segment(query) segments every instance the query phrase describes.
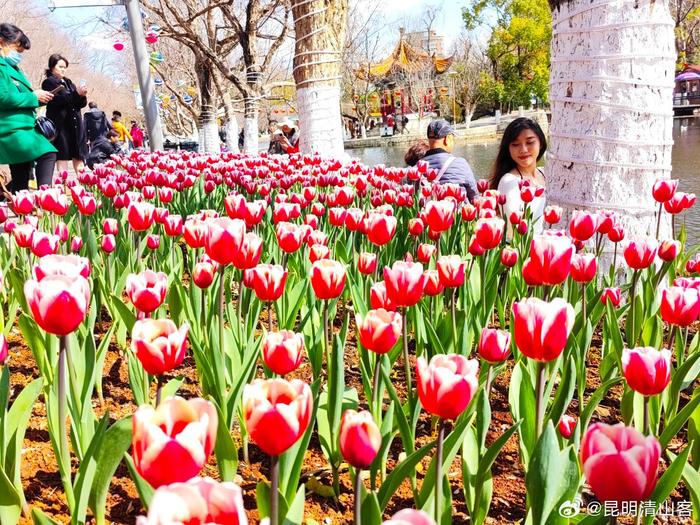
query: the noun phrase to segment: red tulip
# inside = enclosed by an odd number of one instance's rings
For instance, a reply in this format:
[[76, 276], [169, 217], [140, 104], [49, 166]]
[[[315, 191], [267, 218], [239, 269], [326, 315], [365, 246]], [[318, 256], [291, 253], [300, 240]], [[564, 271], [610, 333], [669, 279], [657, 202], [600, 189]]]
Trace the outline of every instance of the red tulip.
[[7, 341], [4, 335], [0, 332], [0, 366], [3, 366], [7, 360], [9, 354]]
[[511, 333], [506, 331], [490, 328], [484, 328], [481, 333], [478, 348], [479, 357], [492, 364], [500, 363], [506, 360], [510, 352], [510, 347]]
[[445, 287], [452, 288], [456, 288], [462, 286], [465, 280], [466, 264], [459, 255], [450, 255], [446, 256], [441, 256], [437, 262], [437, 269], [442, 283]]
[[147, 247], [151, 250], [155, 250], [159, 248], [160, 246], [160, 236], [154, 234], [150, 234], [146, 237], [146, 241]]
[[676, 259], [681, 247], [680, 241], [672, 240], [666, 240], [661, 242], [658, 248], [657, 253], [658, 257], [662, 260], [666, 262], [671, 262]]
[[477, 221], [475, 228], [475, 236], [478, 243], [484, 250], [489, 250], [498, 246], [502, 239], [505, 222], [499, 218], [490, 218], [486, 219], [482, 218]]
[[276, 374], [283, 375], [287, 374], [297, 369], [300, 365], [303, 358], [304, 340], [302, 335], [289, 330], [284, 330], [277, 332], [269, 332], [265, 334], [262, 351], [264, 363]]
[[618, 307], [621, 301], [621, 290], [617, 286], [612, 288], [604, 288], [601, 297], [601, 302], [606, 305], [609, 300], [614, 307]]
[[540, 284], [553, 285], [561, 284], [569, 276], [574, 248], [569, 237], [554, 235], [535, 235], [530, 245], [530, 257], [524, 262], [523, 273], [530, 272]]
[[357, 329], [360, 341], [363, 347], [368, 350], [380, 354], [388, 353], [395, 345], [401, 335], [402, 327], [402, 319], [400, 313], [387, 311], [383, 308], [369, 310], [365, 316], [358, 315], [356, 319]]
[[614, 243], [618, 243], [622, 241], [625, 237], [625, 233], [623, 227], [619, 225], [614, 224], [608, 232], [607, 235], [609, 240]]
[[450, 354], [438, 354], [433, 357], [428, 364], [422, 356], [417, 359], [416, 375], [418, 395], [423, 408], [431, 414], [444, 419], [454, 420], [467, 408], [478, 387], [478, 361], [473, 359], [469, 360], [462, 355]]
[[424, 273], [426, 280], [424, 291], [425, 295], [430, 296], [436, 296], [440, 294], [444, 291], [445, 287], [440, 278], [438, 270], [434, 270], [430, 269], [425, 271]]
[[244, 386], [242, 406], [245, 423], [249, 434], [253, 442], [268, 455], [277, 456], [283, 453], [296, 443], [305, 432], [310, 420], [313, 409], [312, 405], [313, 401], [311, 389], [307, 384], [297, 379], [288, 382], [282, 379], [274, 379], [264, 380], [258, 379], [249, 384]]
[[36, 257], [43, 257], [47, 255], [54, 254], [58, 252], [60, 240], [58, 236], [36, 230], [32, 236], [31, 251]]
[[647, 268], [653, 263], [656, 255], [657, 245], [655, 239], [640, 237], [629, 241], [625, 247], [623, 253], [625, 259], [629, 267], [635, 270], [639, 270]]
[[421, 263], [428, 264], [433, 256], [437, 250], [437, 246], [425, 243], [418, 244], [417, 254], [417, 258]]
[[547, 206], [544, 211], [544, 218], [547, 223], [552, 225], [557, 224], [561, 220], [563, 212], [562, 208], [558, 206]]
[[31, 279], [26, 281], [24, 287], [24, 293], [32, 315], [37, 324], [45, 331], [52, 334], [62, 336], [71, 333], [82, 323], [85, 318], [90, 301], [90, 289], [88, 281], [83, 276], [49, 275], [38, 281]]
[[119, 230], [118, 223], [116, 219], [112, 218], [108, 218], [103, 221], [102, 229], [104, 234], [108, 234], [117, 235]]
[[241, 248], [244, 242], [246, 230], [245, 222], [239, 219], [222, 218], [208, 219], [205, 226], [207, 226], [204, 245], [207, 255], [216, 262], [222, 265], [230, 264], [240, 257]]
[[171, 237], [177, 237], [183, 234], [184, 230], [184, 223], [182, 217], [179, 215], [170, 215], [163, 221], [163, 226], [165, 234]]
[[247, 525], [248, 521], [246, 516], [241, 488], [232, 482], [219, 482], [208, 477], [202, 478], [196, 477], [186, 482], [177, 482], [158, 488], [153, 495], [148, 508], [148, 515], [136, 517], [136, 525], [197, 524], [222, 525]]
[[419, 218], [411, 218], [408, 223], [408, 227], [410, 235], [415, 236], [419, 236], [424, 230], [424, 225], [423, 221]]
[[[32, 244], [32, 238], [37, 229], [32, 224], [21, 224], [14, 227], [12, 234], [18, 247], [23, 248], [30, 248]], [[5, 229], [7, 230], [7, 226]]]
[[294, 253], [300, 248], [303, 242], [303, 230], [298, 225], [288, 222], [278, 222], [275, 227], [275, 232], [278, 243], [282, 250], [287, 253]]
[[349, 408], [343, 413], [339, 433], [339, 445], [342, 456], [350, 465], [357, 469], [366, 469], [370, 467], [377, 455], [382, 442], [382, 435], [370, 412], [366, 411], [357, 412]]
[[154, 220], [155, 207], [151, 204], [147, 202], [133, 202], [129, 205], [127, 217], [128, 222], [132, 230], [139, 232], [147, 230], [153, 224]]
[[35, 195], [27, 190], [15, 192], [12, 196], [12, 201], [11, 203], [13, 211], [18, 215], [29, 215], [33, 211], [35, 204]]
[[127, 277], [125, 290], [130, 300], [139, 311], [146, 313], [151, 313], [163, 304], [167, 291], [168, 286], [167, 281], [167, 274], [160, 272], [156, 273], [148, 269], [138, 274], [131, 274]]
[[597, 259], [594, 253], [577, 253], [572, 256], [571, 263], [571, 276], [573, 280], [579, 283], [587, 283], [591, 281], [595, 278], [597, 270]]
[[243, 270], [252, 268], [257, 265], [261, 257], [262, 251], [263, 241], [256, 233], [249, 232], [244, 235], [243, 243], [241, 245], [239, 256], [233, 261], [236, 268]]
[[534, 360], [542, 362], [548, 362], [557, 358], [566, 346], [569, 335], [573, 327], [575, 316], [573, 307], [561, 298], [557, 298], [548, 303], [537, 298], [527, 298], [512, 304], [515, 342], [519, 350], [528, 357]]
[[358, 271], [363, 274], [368, 275], [374, 274], [376, 270], [377, 266], [377, 255], [373, 253], [364, 252], [359, 255], [358, 261]]
[[387, 267], [384, 268], [384, 280], [386, 287], [387, 296], [393, 304], [399, 307], [409, 307], [418, 303], [422, 296], [424, 291], [426, 278], [423, 272], [423, 268], [422, 264], [402, 261], [395, 261], [391, 268]]
[[189, 327], [186, 323], [178, 329], [174, 322], [168, 319], [159, 320], [149, 319], [137, 320], [132, 329], [132, 336], [131, 349], [149, 374], [157, 376], [172, 370], [181, 364], [185, 356], [187, 335]]
[[288, 273], [281, 265], [260, 264], [248, 271], [251, 271], [252, 287], [257, 297], [262, 301], [275, 301], [280, 298], [283, 293]]
[[678, 184], [678, 180], [664, 179], [656, 179], [652, 188], [652, 196], [657, 202], [662, 203], [669, 201], [673, 196], [676, 191]]
[[437, 201], [433, 200], [427, 202], [423, 211], [423, 219], [430, 229], [437, 232], [443, 232], [448, 230], [452, 225], [454, 221], [454, 215], [456, 208], [455, 202], [450, 199]]
[[432, 517], [422, 510], [418, 510], [407, 508], [395, 513], [390, 520], [384, 521], [382, 525], [436, 525], [436, 524]]
[[598, 220], [597, 216], [595, 214], [581, 210], [573, 210], [572, 217], [569, 226], [569, 230], [571, 237], [584, 242], [592, 237], [596, 232]]
[[518, 258], [518, 251], [513, 248], [506, 247], [501, 251], [500, 260], [502, 265], [509, 268], [514, 266], [517, 262]]
[[468, 247], [468, 251], [472, 256], [477, 257], [481, 256], [486, 252], [485, 248], [481, 246], [476, 236], [473, 234], [470, 239]]
[[632, 427], [626, 427], [621, 423], [614, 425], [595, 423], [588, 428], [582, 440], [580, 452], [584, 475], [593, 492], [599, 500], [617, 502], [618, 506], [625, 502], [646, 500], [652, 493], [656, 485], [661, 446], [654, 436], [644, 436]]
[[564, 414], [561, 418], [559, 422], [558, 427], [559, 432], [565, 439], [569, 439], [572, 435], [575, 429], [577, 422], [576, 418], [568, 414]]
[[218, 419], [215, 406], [208, 401], [198, 398], [187, 400], [177, 396], [167, 398], [155, 409], [149, 405], [140, 406], [132, 416], [132, 443], [134, 464], [139, 474], [155, 488], [172, 483], [186, 481], [196, 476], [205, 464], [215, 445]]
[[330, 250], [327, 246], [320, 244], [315, 244], [310, 247], [309, 252], [309, 259], [311, 263], [313, 263], [319, 260], [326, 259], [330, 259]]
[[37, 281], [41, 281], [44, 277], [55, 275], [63, 275], [71, 278], [75, 278], [79, 276], [86, 278], [90, 276], [91, 269], [89, 259], [74, 255], [55, 255], [48, 255], [39, 259], [33, 269], [34, 275]]
[[372, 309], [378, 309], [383, 308], [390, 311], [396, 310], [396, 306], [387, 295], [387, 293], [385, 281], [381, 280], [373, 284], [370, 289], [370, 305]]
[[103, 235], [101, 243], [101, 248], [105, 253], [109, 253], [113, 252], [116, 247], [116, 240], [113, 234], [108, 234], [104, 236]]
[[207, 224], [202, 220], [195, 218], [188, 218], [184, 224], [183, 238], [189, 247], [195, 249], [204, 247], [207, 233]]
[[392, 238], [396, 232], [397, 220], [395, 217], [374, 212], [376, 213], [370, 213], [367, 219], [367, 237], [370, 242], [378, 246], [382, 246], [388, 243]]
[[312, 265], [310, 277], [312, 287], [317, 298], [321, 300], [328, 300], [336, 298], [340, 296], [344, 290], [346, 279], [346, 270], [344, 265], [336, 260], [329, 259], [315, 261]]
[[631, 389], [645, 396], [660, 394], [666, 387], [670, 381], [671, 375], [671, 352], [667, 349], [658, 350], [652, 347], [639, 347], [632, 349], [624, 349], [621, 358], [623, 373], [627, 382]]
[[202, 289], [206, 289], [212, 284], [217, 270], [213, 263], [209, 262], [198, 262], [195, 266], [192, 273], [192, 279], [196, 286]]
[[672, 325], [683, 327], [691, 326], [700, 316], [700, 290], [693, 288], [688, 288], [677, 286], [673, 286], [662, 291], [662, 295], [660, 309], [661, 316], [663, 320]]

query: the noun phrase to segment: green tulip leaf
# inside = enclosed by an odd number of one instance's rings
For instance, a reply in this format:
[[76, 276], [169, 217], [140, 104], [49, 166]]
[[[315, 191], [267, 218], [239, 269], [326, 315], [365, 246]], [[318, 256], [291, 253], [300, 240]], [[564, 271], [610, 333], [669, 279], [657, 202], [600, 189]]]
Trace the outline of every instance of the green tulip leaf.
[[[682, 476], [691, 448], [686, 446], [683, 452], [674, 459], [659, 480], [648, 501], [656, 502], [657, 508], [667, 499], [678, 484]], [[645, 524], [650, 525], [654, 521], [654, 516], [646, 516], [644, 519]]]

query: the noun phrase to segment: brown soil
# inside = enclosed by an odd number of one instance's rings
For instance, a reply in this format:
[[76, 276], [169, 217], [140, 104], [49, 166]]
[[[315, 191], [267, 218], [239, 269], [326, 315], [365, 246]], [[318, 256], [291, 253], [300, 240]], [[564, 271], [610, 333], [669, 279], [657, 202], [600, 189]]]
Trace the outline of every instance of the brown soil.
[[[25, 440], [22, 467], [22, 480], [28, 504], [40, 509], [59, 522], [65, 523], [69, 520], [47, 427], [44, 402], [41, 395], [33, 410]], [[493, 467], [493, 498], [487, 524], [521, 523], [526, 513], [524, 473], [520, 463], [517, 434], [506, 444]], [[109, 348], [105, 363], [104, 392], [104, 406], [96, 398], [93, 405], [99, 417], [108, 410], [112, 419], [119, 419], [133, 413], [135, 407], [128, 381], [127, 362], [113, 343]], [[341, 494], [337, 500], [306, 491], [305, 523], [352, 523], [352, 482], [346, 467], [340, 474]], [[126, 468], [122, 463], [114, 476], [107, 502], [107, 518], [110, 523], [133, 524], [136, 517], [144, 512]], [[255, 488], [258, 482], [268, 478], [268, 458], [254, 446], [250, 445], [250, 464], [240, 461], [238, 482], [244, 490], [244, 502], [251, 524], [259, 521], [255, 499]], [[38, 375], [33, 356], [24, 343], [20, 333], [15, 328], [9, 336], [11, 381], [16, 395], [22, 387]], [[489, 444], [513, 424], [508, 403], [508, 386], [510, 379], [510, 368], [495, 379], [491, 398], [492, 410], [491, 430], [487, 438]], [[313, 477], [330, 486], [330, 471], [315, 434], [308, 449], [302, 476], [304, 483]], [[461, 484], [461, 468], [458, 457], [448, 471], [455, 504], [454, 523], [467, 523]], [[597, 410], [596, 419], [608, 422], [620, 421], [619, 398], [622, 390], [619, 386], [610, 393]], [[185, 376], [185, 381], [179, 393], [186, 397], [199, 395], [194, 361], [188, 357], [175, 375]], [[349, 335], [347, 353], [350, 357], [346, 374], [346, 383], [362, 391], [354, 337]], [[389, 503], [386, 516], [413, 504], [412, 493], [408, 482], [404, 482]], [[419, 447], [433, 439], [435, 434], [429, 418], [424, 413], [417, 429]], [[592, 365], [589, 369], [589, 393], [598, 385], [596, 351], [591, 354]], [[394, 466], [402, 449], [398, 436], [390, 452], [388, 470]], [[217, 478], [216, 461], [212, 458], [204, 470], [204, 474]], [[681, 485], [671, 496], [677, 500], [689, 500], [687, 490]], [[295, 375], [308, 380], [311, 376], [309, 365], [303, 365]], [[396, 366], [396, 385], [403, 385], [403, 367]], [[430, 454], [419, 469], [419, 482], [428, 465]], [[30, 525], [31, 519], [22, 517], [19, 524]], [[690, 521], [672, 520], [664, 523], [691, 523]], [[593, 497], [589, 492], [584, 491], [584, 501]], [[575, 401], [569, 409], [576, 414]], [[671, 449], [683, 444], [680, 439]], [[341, 311], [336, 319], [342, 319]], [[687, 395], [681, 402], [687, 402]]]

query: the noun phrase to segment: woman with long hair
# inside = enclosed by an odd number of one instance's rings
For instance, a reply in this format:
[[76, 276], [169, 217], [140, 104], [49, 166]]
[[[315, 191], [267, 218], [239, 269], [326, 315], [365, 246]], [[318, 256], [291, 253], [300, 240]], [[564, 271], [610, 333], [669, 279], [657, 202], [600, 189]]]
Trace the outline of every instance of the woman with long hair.
[[35, 112], [36, 108], [51, 101], [54, 95], [44, 89], [32, 90], [31, 84], [19, 67], [24, 52], [30, 49], [30, 40], [18, 26], [6, 23], [0, 23], [0, 164], [9, 164], [12, 179], [7, 189], [11, 192], [27, 189], [31, 170], [34, 164], [38, 186], [51, 184], [56, 158], [56, 150], [51, 144], [35, 127], [36, 116]]
[[[513, 212], [523, 213], [525, 209], [525, 203], [521, 196], [521, 186], [526, 185], [545, 188], [546, 184], [543, 171], [537, 165], [547, 149], [546, 138], [539, 124], [530, 118], [521, 117], [512, 121], [505, 130], [491, 174], [490, 183], [491, 188], [506, 196], [506, 203], [504, 207], [504, 219], [509, 223], [508, 238], [512, 235], [511, 227], [508, 219]], [[545, 196], [541, 195], [532, 199], [528, 204], [534, 231], [541, 231], [543, 226], [542, 218], [546, 203]]]
[[69, 61], [59, 54], [52, 54], [49, 58], [46, 78], [42, 84], [42, 88], [48, 91], [59, 89], [54, 98], [47, 106], [47, 118], [53, 121], [57, 132], [54, 144], [58, 152], [58, 170], [63, 171], [68, 169], [68, 161], [72, 160], [73, 166], [76, 172], [83, 168], [82, 159], [86, 153], [83, 144], [83, 138], [81, 109], [87, 105], [86, 87], [82, 85], [76, 86], [65, 74], [69, 66]]

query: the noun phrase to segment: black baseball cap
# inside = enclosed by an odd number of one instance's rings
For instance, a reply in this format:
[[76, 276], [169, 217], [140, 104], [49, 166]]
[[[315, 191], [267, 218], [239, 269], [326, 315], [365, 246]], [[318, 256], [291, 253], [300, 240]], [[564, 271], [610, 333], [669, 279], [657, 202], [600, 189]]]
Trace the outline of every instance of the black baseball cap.
[[427, 132], [427, 138], [432, 140], [437, 139], [443, 138], [456, 132], [449, 122], [443, 119], [439, 119], [432, 122], [428, 125]]

